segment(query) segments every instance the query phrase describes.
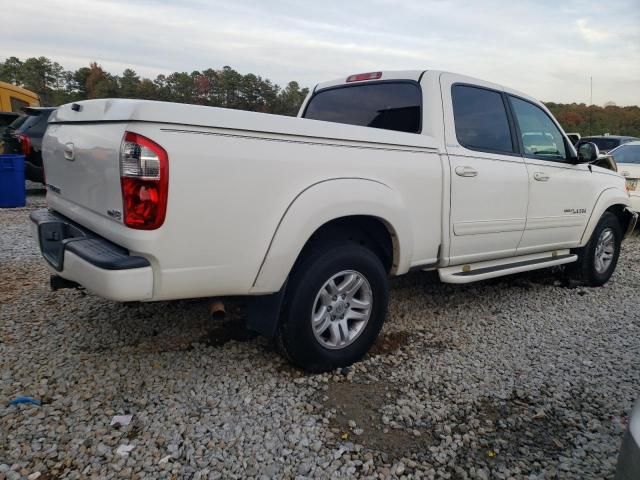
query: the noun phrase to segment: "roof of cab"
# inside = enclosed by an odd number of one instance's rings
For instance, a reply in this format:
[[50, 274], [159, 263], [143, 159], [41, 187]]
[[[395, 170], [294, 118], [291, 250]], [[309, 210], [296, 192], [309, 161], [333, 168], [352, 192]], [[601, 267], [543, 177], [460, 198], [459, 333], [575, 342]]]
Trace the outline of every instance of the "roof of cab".
[[459, 77], [460, 82], [474, 84], [503, 91], [541, 104], [541, 101], [523, 92], [521, 92], [503, 85], [490, 82], [469, 76], [441, 70], [405, 70], [401, 71], [373, 71], [369, 73], [381, 73], [380, 77], [369, 80], [363, 80], [351, 82], [346, 81], [351, 75], [328, 81], [317, 84], [313, 91], [314, 93], [320, 90], [347, 84], [353, 85], [371, 82], [394, 80], [405, 80], [420, 81], [423, 75], [432, 75], [438, 77], [443, 74], [449, 74]]
[[[369, 81], [404, 80], [408, 80], [419, 81], [420, 77], [426, 71], [422, 70], [408, 70], [404, 71], [381, 71], [381, 77], [374, 79], [355, 82], [353, 83], [365, 83]], [[315, 91], [337, 86], [347, 84], [347, 80], [351, 75], [317, 84], [314, 90]]]

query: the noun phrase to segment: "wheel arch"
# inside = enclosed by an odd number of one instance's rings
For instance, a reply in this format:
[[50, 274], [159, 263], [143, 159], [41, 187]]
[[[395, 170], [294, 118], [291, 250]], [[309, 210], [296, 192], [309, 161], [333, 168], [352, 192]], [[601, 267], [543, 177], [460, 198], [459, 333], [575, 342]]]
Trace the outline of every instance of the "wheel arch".
[[[404, 273], [409, 269], [413, 249], [410, 223], [403, 203], [398, 193], [386, 184], [375, 180], [360, 178], [339, 178], [321, 181], [306, 188], [293, 199], [278, 224], [255, 279], [251, 293], [266, 293], [280, 290], [291, 270], [304, 250], [327, 239], [334, 232], [341, 231], [345, 239], [352, 238], [361, 243], [369, 241], [381, 257], [388, 271], [393, 274]], [[358, 238], [357, 232], [363, 233]]]
[[613, 213], [620, 219], [623, 232], [625, 232], [631, 216], [626, 210], [630, 204], [629, 199], [626, 193], [616, 188], [610, 188], [603, 191], [598, 198], [595, 206], [588, 221], [585, 229], [581, 238], [579, 246], [582, 247], [587, 244], [600, 219], [605, 212], [609, 211]]

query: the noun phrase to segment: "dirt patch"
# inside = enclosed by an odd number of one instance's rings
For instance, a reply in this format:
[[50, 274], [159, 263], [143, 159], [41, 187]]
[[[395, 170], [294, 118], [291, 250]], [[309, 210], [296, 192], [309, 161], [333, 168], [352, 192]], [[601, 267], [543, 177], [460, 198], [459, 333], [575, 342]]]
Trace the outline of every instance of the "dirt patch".
[[[457, 463], [491, 467], [498, 464], [504, 464], [508, 458], [507, 465], [517, 466], [517, 459], [522, 456], [548, 461], [557, 459], [564, 450], [571, 448], [571, 434], [572, 426], [563, 413], [555, 408], [544, 409], [514, 395], [505, 400], [493, 398], [482, 398], [475, 407], [475, 419], [480, 420], [480, 427], [476, 429], [478, 443], [476, 448], [465, 447], [458, 451]], [[469, 418], [460, 424], [467, 425]]]
[[[326, 409], [336, 408], [336, 415], [330, 420], [330, 427], [339, 430], [338, 441], [352, 441], [361, 445], [368, 449], [387, 456], [389, 461], [422, 453], [435, 443], [433, 437], [428, 431], [420, 430], [420, 437], [406, 430], [389, 428], [383, 424], [381, 409], [385, 404], [393, 402], [400, 392], [395, 386], [378, 382], [369, 384], [361, 383], [331, 383], [328, 390], [321, 393], [329, 398], [323, 403]], [[353, 420], [357, 426], [353, 429], [348, 423]], [[354, 432], [358, 429], [362, 429], [362, 433], [358, 435]]]
[[399, 349], [408, 344], [408, 336], [407, 332], [400, 331], [398, 332], [389, 332], [381, 334], [369, 351], [369, 355], [383, 355], [395, 352]]
[[33, 288], [48, 288], [48, 274], [46, 268], [42, 262], [26, 261], [13, 261], [4, 263], [0, 267], [2, 271], [0, 274], [0, 304], [15, 301], [29, 293]]

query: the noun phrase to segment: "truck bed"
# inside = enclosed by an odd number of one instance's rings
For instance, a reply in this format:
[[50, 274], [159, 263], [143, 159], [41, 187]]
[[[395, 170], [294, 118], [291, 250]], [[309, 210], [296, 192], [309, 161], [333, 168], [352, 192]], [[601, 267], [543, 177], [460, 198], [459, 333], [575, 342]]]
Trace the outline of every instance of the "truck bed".
[[[256, 294], [278, 290], [280, 281], [257, 282], [257, 277], [278, 228], [294, 203], [318, 185], [339, 180], [345, 182], [335, 195], [344, 195], [344, 202], [326, 202], [342, 206], [345, 216], [357, 211], [360, 202], [370, 201], [370, 194], [363, 191], [363, 182], [374, 183], [393, 192], [397, 208], [405, 209], [406, 225], [424, 225], [411, 231], [413, 250], [403, 269], [408, 269], [412, 261], [435, 261], [441, 236], [442, 166], [436, 142], [428, 136], [259, 113], [171, 103], [116, 99], [86, 101], [60, 107], [52, 117], [44, 144], [44, 161], [48, 187], [48, 202], [51, 208], [108, 240], [149, 261], [154, 271], [153, 300], [235, 294]], [[140, 231], [125, 227], [114, 212], [122, 212], [119, 157], [124, 132], [133, 132], [152, 139], [167, 151], [169, 160], [169, 188], [166, 220], [158, 230]], [[74, 159], [65, 158], [65, 150], [72, 149]]]

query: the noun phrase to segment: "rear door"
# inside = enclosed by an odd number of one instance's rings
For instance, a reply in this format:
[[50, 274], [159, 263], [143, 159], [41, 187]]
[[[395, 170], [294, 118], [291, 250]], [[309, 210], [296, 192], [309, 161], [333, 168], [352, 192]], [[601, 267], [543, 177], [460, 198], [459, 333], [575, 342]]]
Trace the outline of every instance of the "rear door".
[[600, 191], [598, 183], [592, 180], [589, 165], [583, 164], [574, 165], [568, 161], [569, 145], [563, 134], [548, 112], [529, 100], [509, 94], [509, 98], [528, 175], [529, 195], [526, 228], [518, 249], [518, 255], [554, 249], [576, 246], [580, 239]]
[[504, 94], [500, 88], [490, 84], [466, 83], [465, 77], [443, 73], [440, 78], [444, 110], [446, 147], [450, 162], [451, 196], [450, 227], [450, 260], [452, 264], [478, 261], [515, 255], [525, 227], [528, 197], [528, 180], [527, 171], [519, 150]]

